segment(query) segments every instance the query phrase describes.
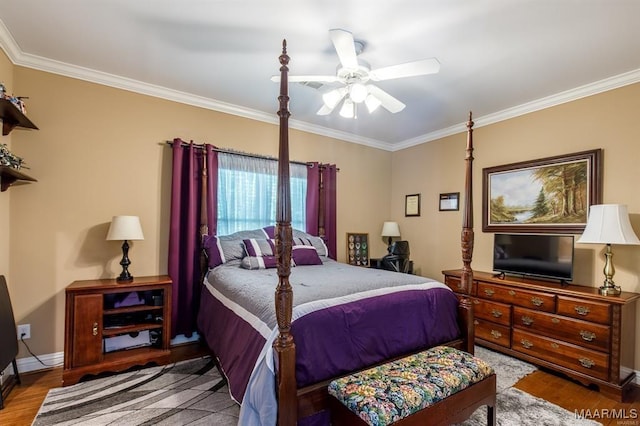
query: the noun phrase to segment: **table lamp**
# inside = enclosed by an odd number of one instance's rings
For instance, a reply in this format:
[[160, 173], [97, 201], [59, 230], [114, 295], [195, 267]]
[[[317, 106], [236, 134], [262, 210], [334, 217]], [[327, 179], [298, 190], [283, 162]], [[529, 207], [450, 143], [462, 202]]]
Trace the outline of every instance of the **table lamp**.
[[113, 216], [111, 224], [107, 235], [106, 240], [122, 240], [123, 242], [122, 248], [123, 256], [120, 264], [123, 269], [121, 275], [117, 278], [117, 282], [129, 282], [133, 280], [133, 276], [129, 273], [128, 268], [131, 263], [128, 256], [129, 245], [128, 240], [144, 240], [139, 217], [135, 216]]
[[632, 229], [629, 218], [626, 205], [609, 204], [593, 205], [590, 207], [588, 219], [584, 232], [576, 243], [606, 244], [605, 261], [603, 272], [605, 276], [604, 284], [599, 289], [600, 294], [605, 295], [619, 295], [621, 291], [620, 287], [615, 285], [613, 278], [615, 270], [612, 260], [613, 254], [611, 250], [611, 244], [628, 245], [639, 245], [640, 241]]
[[388, 250], [390, 253], [392, 238], [395, 237], [400, 237], [400, 231], [397, 222], [386, 221], [384, 222], [381, 234], [382, 237], [388, 237]]

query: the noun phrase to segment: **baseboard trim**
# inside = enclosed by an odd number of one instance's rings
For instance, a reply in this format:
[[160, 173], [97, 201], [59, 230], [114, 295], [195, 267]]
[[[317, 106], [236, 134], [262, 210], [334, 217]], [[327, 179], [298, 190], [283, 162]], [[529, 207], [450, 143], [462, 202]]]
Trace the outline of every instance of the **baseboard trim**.
[[[57, 353], [38, 355], [38, 357], [42, 362], [42, 363], [32, 356], [16, 359], [18, 370], [21, 373], [25, 373], [42, 370], [59, 367], [62, 367], [64, 363], [64, 352], [57, 352]], [[195, 342], [199, 340], [200, 336], [195, 332], [190, 338], [183, 335], [179, 335], [172, 339], [169, 345], [174, 346], [181, 345]], [[3, 372], [2, 374], [13, 374], [13, 369], [11, 363]]]

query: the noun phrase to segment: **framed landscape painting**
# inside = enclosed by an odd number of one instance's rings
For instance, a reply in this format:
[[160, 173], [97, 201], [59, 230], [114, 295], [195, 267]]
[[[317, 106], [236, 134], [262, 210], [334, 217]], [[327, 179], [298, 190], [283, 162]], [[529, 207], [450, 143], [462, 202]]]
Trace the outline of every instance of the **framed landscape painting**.
[[483, 168], [483, 232], [581, 233], [586, 225], [589, 206], [601, 203], [602, 158], [602, 149], [593, 150], [488, 168]]

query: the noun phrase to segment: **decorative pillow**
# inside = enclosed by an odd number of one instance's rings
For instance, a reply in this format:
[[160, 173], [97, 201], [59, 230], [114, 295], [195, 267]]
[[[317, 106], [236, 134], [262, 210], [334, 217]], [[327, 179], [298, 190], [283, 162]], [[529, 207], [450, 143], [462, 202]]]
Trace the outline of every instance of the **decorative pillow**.
[[307, 236], [296, 236], [294, 232], [293, 243], [294, 246], [309, 246], [314, 247], [320, 256], [328, 256], [328, 250], [322, 238], [314, 236], [307, 234]]
[[247, 256], [242, 259], [241, 264], [241, 268], [253, 270], [256, 269], [261, 269], [276, 268], [277, 266], [276, 257], [272, 255], [270, 256]]
[[252, 230], [248, 230], [240, 231], [230, 234], [226, 235], [218, 235], [219, 240], [240, 240], [253, 238], [258, 239], [262, 239], [266, 238], [265, 235], [265, 231], [262, 229], [256, 229]]
[[269, 239], [244, 239], [243, 243], [247, 256], [273, 256], [275, 253], [275, 244], [273, 240]]
[[209, 268], [214, 268], [226, 262], [225, 261], [224, 253], [221, 246], [220, 241], [217, 237], [213, 236], [205, 235], [202, 241], [202, 245], [207, 255]]
[[275, 238], [275, 226], [269, 226], [262, 228], [264, 233], [265, 233], [266, 237], [271, 239]]
[[317, 250], [313, 246], [305, 245], [294, 245], [292, 248], [292, 259], [296, 266], [309, 265], [322, 265], [323, 263], [318, 254]]

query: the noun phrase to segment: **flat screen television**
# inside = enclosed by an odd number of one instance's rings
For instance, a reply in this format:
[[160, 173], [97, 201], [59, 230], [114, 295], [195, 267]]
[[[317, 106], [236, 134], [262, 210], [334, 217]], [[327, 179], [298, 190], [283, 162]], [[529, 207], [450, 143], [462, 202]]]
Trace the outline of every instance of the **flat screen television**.
[[506, 274], [539, 277], [562, 281], [573, 281], [574, 236], [534, 234], [494, 234], [494, 246], [493, 269], [498, 272]]

